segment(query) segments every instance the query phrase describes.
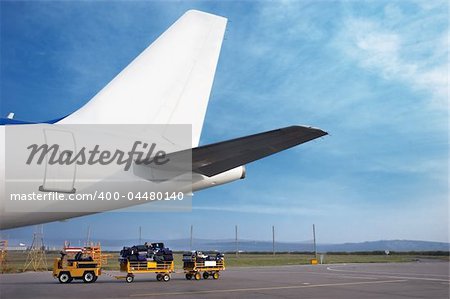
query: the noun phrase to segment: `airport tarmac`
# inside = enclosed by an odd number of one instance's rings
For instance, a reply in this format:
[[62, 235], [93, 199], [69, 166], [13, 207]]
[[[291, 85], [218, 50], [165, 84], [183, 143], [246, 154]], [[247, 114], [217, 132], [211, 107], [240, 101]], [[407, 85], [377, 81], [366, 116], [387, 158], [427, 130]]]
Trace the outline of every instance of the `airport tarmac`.
[[[154, 275], [136, 275], [134, 282], [130, 283], [103, 274], [94, 284], [86, 284], [81, 281], [75, 281], [69, 284], [61, 284], [51, 276], [50, 272], [10, 274], [0, 275], [0, 297], [5, 299], [22, 298], [161, 298], [325, 298], [449, 298], [450, 279], [448, 262], [427, 262], [388, 264], [359, 264], [309, 265], [298, 265], [275, 267], [231, 268], [224, 271], [218, 280], [186, 280], [183, 273], [174, 273], [170, 282], [157, 282]], [[112, 275], [120, 275], [120, 272], [106, 271]]]

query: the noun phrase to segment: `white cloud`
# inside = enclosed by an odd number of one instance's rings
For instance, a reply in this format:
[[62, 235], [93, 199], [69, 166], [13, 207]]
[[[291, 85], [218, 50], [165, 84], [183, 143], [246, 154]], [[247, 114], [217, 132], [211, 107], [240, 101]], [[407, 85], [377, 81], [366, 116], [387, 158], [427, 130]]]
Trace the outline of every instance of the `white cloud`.
[[[431, 105], [435, 107], [448, 109], [448, 32], [437, 32], [432, 36], [428, 36], [427, 40], [423, 40], [423, 36], [416, 32], [416, 24], [409, 30], [408, 23], [392, 27], [385, 24], [382, 19], [376, 20], [350, 17], [344, 21], [342, 29], [334, 42], [340, 51], [358, 63], [360, 67], [379, 74], [388, 80], [398, 80], [416, 90], [429, 92], [432, 96]], [[414, 55], [408, 52], [411, 48], [420, 55]]]
[[243, 213], [257, 214], [276, 215], [288, 215], [317, 216], [325, 214], [322, 210], [317, 209], [313, 209], [305, 207], [277, 206], [271, 206], [260, 204], [253, 205], [226, 206], [193, 206], [192, 210], [207, 211], [218, 211], [222, 212]]

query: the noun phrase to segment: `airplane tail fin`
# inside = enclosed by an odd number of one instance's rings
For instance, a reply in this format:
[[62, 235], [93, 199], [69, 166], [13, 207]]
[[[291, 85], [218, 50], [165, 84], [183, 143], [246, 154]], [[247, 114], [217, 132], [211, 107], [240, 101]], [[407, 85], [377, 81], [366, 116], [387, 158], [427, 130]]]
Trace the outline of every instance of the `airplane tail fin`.
[[84, 106], [58, 123], [65, 124], [192, 124], [192, 146], [198, 145], [218, 60], [227, 20], [226, 18], [190, 9], [145, 50]]

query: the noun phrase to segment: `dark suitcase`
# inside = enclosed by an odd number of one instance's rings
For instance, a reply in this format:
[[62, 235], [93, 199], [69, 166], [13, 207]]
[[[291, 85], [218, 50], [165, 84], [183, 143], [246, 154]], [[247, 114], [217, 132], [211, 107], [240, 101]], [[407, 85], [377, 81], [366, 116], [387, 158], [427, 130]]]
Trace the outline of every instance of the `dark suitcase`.
[[137, 246], [133, 246], [137, 249], [137, 251], [141, 252], [142, 251], [146, 251], [148, 250], [147, 246], [143, 245], [135, 245]]
[[159, 262], [163, 262], [164, 260], [164, 256], [156, 255], [154, 257], [154, 261]]
[[173, 261], [173, 255], [165, 255], [163, 256], [165, 261]]
[[161, 242], [159, 243], [151, 243], [151, 248], [154, 249], [163, 249], [165, 247], [163, 242], [162, 244]]
[[146, 259], [147, 261], [146, 256], [138, 255], [137, 258], [138, 261], [146, 261]]
[[174, 254], [171, 252], [173, 251], [168, 248], [164, 248], [160, 250], [162, 251], [161, 252], [164, 254]]

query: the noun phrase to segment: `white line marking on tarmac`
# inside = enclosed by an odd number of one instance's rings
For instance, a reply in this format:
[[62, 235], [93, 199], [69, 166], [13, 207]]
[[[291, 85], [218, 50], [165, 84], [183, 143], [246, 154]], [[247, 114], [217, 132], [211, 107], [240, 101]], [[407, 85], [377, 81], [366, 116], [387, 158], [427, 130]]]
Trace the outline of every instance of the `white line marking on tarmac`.
[[397, 276], [389, 275], [392, 273], [371, 272], [360, 271], [341, 269], [336, 269], [331, 267], [327, 267], [327, 270], [336, 272], [347, 273], [355, 273], [365, 275], [378, 275], [386, 278], [399, 279], [407, 279], [418, 280], [435, 281], [446, 282], [450, 282], [450, 280], [446, 279], [442, 279], [426, 277], [403, 276]]
[[305, 271], [307, 272], [301, 271], [285, 271], [281, 272], [275, 271], [266, 271], [262, 272], [258, 272], [258, 274], [262, 274], [260, 273], [267, 274], [287, 275], [296, 274], [310, 274], [324, 276], [329, 276], [337, 278], [350, 279], [348, 278], [355, 279], [364, 279], [371, 280], [380, 279], [380, 277], [378, 276], [370, 276], [366, 275], [362, 276], [355, 277], [357, 276], [351, 276], [351, 274], [342, 273], [333, 273], [321, 272]]
[[131, 294], [130, 297], [137, 297], [160, 296], [168, 296], [183, 295], [206, 294], [222, 293], [233, 292], [240, 292], [263, 291], [268, 291], [290, 289], [312, 288], [323, 287], [348, 286], [351, 285], [368, 285], [373, 284], [396, 283], [405, 282], [408, 280], [387, 280], [383, 281], [358, 282], [340, 283], [321, 284], [311, 285], [302, 285], [273, 287], [253, 288], [227, 289], [211, 290], [197, 291], [187, 292], [189, 291], [179, 292], [156, 293], [138, 294]]
[[337, 278], [354, 279], [358, 279], [371, 280], [375, 280], [379, 279], [379, 277], [363, 276], [351, 276], [347, 275], [343, 274], [345, 275], [336, 275]]
[[[432, 276], [447, 277], [445, 278], [449, 277], [449, 275], [441, 274], [437, 274], [419, 273], [411, 273], [411, 275], [426, 276]], [[390, 272], [381, 272], [373, 271], [369, 273], [372, 274], [384, 274], [399, 275], [403, 275], [406, 273]], [[346, 264], [341, 264], [339, 265], [333, 266], [329, 266], [328, 265], [327, 270], [330, 270], [340, 268], [343, 266], [346, 266]], [[370, 272], [365, 272], [368, 273]], [[386, 265], [385, 263], [384, 265]]]

